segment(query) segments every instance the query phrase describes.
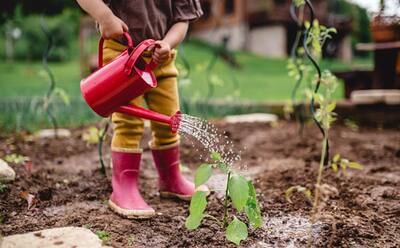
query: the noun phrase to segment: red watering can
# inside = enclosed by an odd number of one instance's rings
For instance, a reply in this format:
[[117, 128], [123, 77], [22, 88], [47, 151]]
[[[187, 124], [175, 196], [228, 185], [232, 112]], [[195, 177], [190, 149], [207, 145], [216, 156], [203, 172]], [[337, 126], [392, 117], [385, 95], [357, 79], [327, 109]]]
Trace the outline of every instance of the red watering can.
[[103, 47], [104, 39], [100, 38], [99, 47], [98, 65], [99, 69], [86, 78], [81, 81], [81, 92], [84, 99], [94, 112], [103, 117], [107, 117], [114, 112], [124, 113], [138, 117], [168, 124], [171, 128], [172, 132], [176, 132], [179, 127], [180, 121], [180, 111], [170, 117], [129, 103], [133, 99], [143, 94], [148, 90], [157, 86], [157, 82], [154, 73], [151, 71], [158, 65], [151, 61], [147, 64], [141, 56], [144, 51], [155, 44], [155, 40], [149, 39], [145, 40], [135, 47], [133, 47], [133, 43], [131, 38], [128, 33], [123, 33], [128, 42], [128, 48], [121, 53], [120, 55], [107, 65], [103, 66]]

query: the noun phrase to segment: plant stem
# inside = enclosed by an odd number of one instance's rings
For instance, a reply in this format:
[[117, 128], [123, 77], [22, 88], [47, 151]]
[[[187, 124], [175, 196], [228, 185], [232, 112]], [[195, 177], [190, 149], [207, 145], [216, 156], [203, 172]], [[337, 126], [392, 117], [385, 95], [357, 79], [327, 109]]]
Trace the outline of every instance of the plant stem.
[[311, 212], [311, 224], [309, 230], [309, 236], [308, 247], [311, 247], [312, 241], [312, 226], [315, 222], [316, 217], [319, 203], [320, 193], [320, 187], [322, 179], [322, 174], [323, 172], [325, 159], [328, 145], [328, 131], [329, 130], [325, 129], [325, 135], [323, 139], [322, 146], [321, 156], [320, 161], [318, 173], [317, 180], [315, 187], [314, 198], [313, 204]]
[[100, 170], [103, 175], [106, 175], [105, 162], [104, 164], [103, 153], [103, 146], [104, 140], [108, 130], [110, 123], [110, 122], [111, 121], [107, 120], [104, 130], [100, 133], [99, 137], [98, 148], [98, 154], [101, 167]]
[[217, 222], [218, 225], [222, 228], [223, 228], [223, 223], [221, 223], [221, 221], [217, 218], [209, 214], [206, 214], [203, 216], [211, 219]]
[[231, 172], [229, 171], [227, 175], [227, 182], [225, 192], [224, 209], [223, 225], [224, 229], [226, 227], [228, 223], [227, 224], [228, 220], [228, 187], [230, 180], [231, 176]]

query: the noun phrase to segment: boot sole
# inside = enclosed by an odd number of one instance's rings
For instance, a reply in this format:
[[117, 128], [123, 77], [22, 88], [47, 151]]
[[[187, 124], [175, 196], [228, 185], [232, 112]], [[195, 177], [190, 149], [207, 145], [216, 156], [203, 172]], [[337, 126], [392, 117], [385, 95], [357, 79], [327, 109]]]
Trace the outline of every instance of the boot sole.
[[131, 219], [147, 219], [152, 217], [155, 215], [155, 211], [153, 210], [133, 210], [125, 209], [118, 207], [115, 203], [110, 200], [108, 202], [110, 209], [119, 215], [126, 218]]

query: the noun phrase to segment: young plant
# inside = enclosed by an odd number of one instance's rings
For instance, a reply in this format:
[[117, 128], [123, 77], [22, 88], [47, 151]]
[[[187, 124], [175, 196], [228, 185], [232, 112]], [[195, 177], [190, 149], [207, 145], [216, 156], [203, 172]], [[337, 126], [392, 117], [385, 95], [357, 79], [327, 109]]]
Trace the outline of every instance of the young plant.
[[[262, 225], [261, 211], [256, 196], [256, 192], [253, 183], [232, 170], [228, 165], [222, 162], [221, 155], [216, 152], [212, 152], [211, 157], [214, 162], [213, 164], [204, 164], [200, 165], [195, 174], [195, 186], [197, 187], [207, 182], [211, 176], [214, 168], [218, 168], [222, 172], [227, 175], [227, 183], [225, 189], [225, 196], [223, 204], [224, 214], [221, 220], [215, 217], [205, 213], [207, 203], [206, 194], [205, 192], [197, 191], [192, 198], [189, 209], [189, 215], [185, 223], [186, 227], [190, 230], [197, 229], [200, 225], [203, 219], [207, 217], [215, 221], [225, 230], [226, 238], [237, 245], [239, 245], [241, 241], [246, 239], [248, 235], [248, 225], [240, 219], [239, 219], [237, 215], [243, 212], [246, 214], [249, 225], [256, 229]], [[235, 208], [236, 215], [232, 213]]]
[[102, 174], [106, 175], [105, 162], [104, 164], [103, 153], [103, 145], [110, 123], [110, 122], [107, 118], [106, 123], [104, 128], [100, 129], [96, 127], [91, 127], [89, 128], [83, 133], [82, 138], [88, 144], [97, 144], [98, 148], [98, 154], [101, 167], [100, 169]]
[[99, 238], [100, 239], [104, 242], [105, 242], [109, 239], [110, 235], [107, 231], [102, 230], [98, 230], [97, 232], [96, 230], [96, 234]]
[[[291, 202], [290, 198], [295, 191], [304, 194], [312, 204], [311, 217], [311, 223], [314, 224], [321, 210], [320, 204], [321, 200], [321, 195], [325, 192], [337, 192], [336, 188], [333, 189], [329, 186], [321, 183], [323, 173], [325, 166], [330, 164], [329, 155], [329, 132], [336, 115], [333, 111], [336, 107], [336, 102], [332, 100], [332, 96], [338, 85], [338, 80], [330, 71], [326, 70], [322, 73], [318, 62], [322, 56], [322, 48], [327, 39], [333, 38], [330, 36], [337, 31], [333, 28], [328, 28], [320, 25], [314, 14], [313, 6], [309, 0], [295, 1], [293, 3], [297, 8], [302, 7], [302, 12], [306, 6], [310, 12], [310, 21], [305, 21], [300, 25], [303, 30], [303, 50], [307, 58], [314, 68], [316, 73], [313, 83], [315, 87], [313, 91], [309, 90], [306, 92], [311, 101], [310, 108], [313, 119], [323, 136], [321, 153], [314, 193], [313, 195], [310, 189], [299, 185], [290, 187], [285, 194], [287, 200]], [[338, 171], [338, 165], [344, 170], [351, 167], [355, 169], [362, 169], [362, 166], [358, 164], [345, 159], [341, 159], [340, 155], [335, 155], [331, 168], [336, 172]], [[293, 69], [295, 66], [290, 66], [292, 69], [292, 74], [296, 77], [299, 72]], [[312, 238], [311, 225], [309, 232], [310, 237], [308, 245], [311, 246]], [[326, 201], [326, 196], [322, 199]]]
[[0, 182], [0, 193], [5, 193], [7, 190], [8, 189], [7, 185], [4, 184]]
[[7, 155], [4, 158], [4, 160], [10, 163], [13, 163], [19, 165], [23, 165], [29, 161], [30, 160], [29, 157], [14, 153]]

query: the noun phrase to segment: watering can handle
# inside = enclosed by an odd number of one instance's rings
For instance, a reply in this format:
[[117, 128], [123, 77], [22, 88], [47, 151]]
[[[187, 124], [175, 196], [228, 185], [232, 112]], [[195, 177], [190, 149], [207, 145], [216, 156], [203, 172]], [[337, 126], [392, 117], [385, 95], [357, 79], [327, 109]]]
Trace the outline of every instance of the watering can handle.
[[[104, 67], [103, 66], [103, 50], [104, 38], [101, 37], [99, 41], [98, 50], [98, 68]], [[123, 35], [127, 40], [128, 42], [128, 48], [133, 48], [133, 43], [132, 39], [129, 34], [130, 33], [124, 32]]]
[[[125, 67], [124, 72], [128, 75], [132, 74], [133, 68], [137, 60], [145, 50], [154, 45], [155, 45], [155, 40], [151, 39], [148, 39], [143, 41], [134, 49], [125, 65]], [[146, 65], [146, 69], [149, 70], [154, 70], [157, 66], [157, 64], [152, 60]]]

